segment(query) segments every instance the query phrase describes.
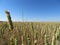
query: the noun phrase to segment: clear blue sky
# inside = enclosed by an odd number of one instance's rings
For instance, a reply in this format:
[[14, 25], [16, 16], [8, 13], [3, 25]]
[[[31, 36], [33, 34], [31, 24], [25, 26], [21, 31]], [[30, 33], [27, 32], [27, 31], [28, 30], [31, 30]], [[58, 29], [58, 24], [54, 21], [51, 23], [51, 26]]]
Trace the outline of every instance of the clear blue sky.
[[[6, 21], [7, 19], [5, 14], [5, 10], [9, 9], [11, 14], [12, 20], [15, 21], [22, 21], [22, 14], [23, 16], [23, 20], [26, 21], [60, 21], [60, 1], [58, 0], [0, 0], [0, 21]], [[22, 12], [22, 7], [23, 9], [23, 15]]]

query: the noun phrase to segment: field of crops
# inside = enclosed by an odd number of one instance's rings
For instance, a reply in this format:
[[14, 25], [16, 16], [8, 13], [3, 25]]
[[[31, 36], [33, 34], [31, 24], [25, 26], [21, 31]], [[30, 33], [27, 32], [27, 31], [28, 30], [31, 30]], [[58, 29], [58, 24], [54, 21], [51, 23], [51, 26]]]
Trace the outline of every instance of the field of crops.
[[7, 22], [0, 22], [0, 45], [60, 45], [60, 23], [52, 22], [13, 22], [13, 27], [14, 27], [12, 31], [12, 33], [10, 29], [9, 31], [8, 24]]
[[6, 22], [4, 22], [0, 21], [0, 45], [60, 45], [60, 22], [12, 22], [11, 18], [10, 13], [9, 11], [5, 11], [8, 21]]

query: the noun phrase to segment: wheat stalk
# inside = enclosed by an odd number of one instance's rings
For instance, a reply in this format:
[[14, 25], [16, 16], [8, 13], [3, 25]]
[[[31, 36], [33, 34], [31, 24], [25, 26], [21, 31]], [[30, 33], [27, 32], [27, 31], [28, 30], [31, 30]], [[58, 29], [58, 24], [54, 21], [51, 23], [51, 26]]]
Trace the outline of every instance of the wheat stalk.
[[9, 28], [11, 30], [13, 30], [13, 24], [11, 18], [10, 13], [7, 9], [5, 12], [8, 20]]

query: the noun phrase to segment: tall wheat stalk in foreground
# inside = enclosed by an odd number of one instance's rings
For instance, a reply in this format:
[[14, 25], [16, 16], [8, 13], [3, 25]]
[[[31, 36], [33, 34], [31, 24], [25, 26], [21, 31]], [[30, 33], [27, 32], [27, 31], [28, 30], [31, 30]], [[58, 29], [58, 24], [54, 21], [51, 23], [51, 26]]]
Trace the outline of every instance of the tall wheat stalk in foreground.
[[10, 13], [7, 9], [5, 12], [8, 20], [9, 29], [11, 30], [12, 34], [12, 36], [10, 38], [10, 45], [19, 45], [17, 43], [17, 39], [16, 39], [14, 34], [13, 31], [13, 24], [11, 18]]
[[8, 19], [9, 29], [12, 30], [13, 30], [13, 24], [11, 18], [10, 13], [7, 9], [5, 12]]

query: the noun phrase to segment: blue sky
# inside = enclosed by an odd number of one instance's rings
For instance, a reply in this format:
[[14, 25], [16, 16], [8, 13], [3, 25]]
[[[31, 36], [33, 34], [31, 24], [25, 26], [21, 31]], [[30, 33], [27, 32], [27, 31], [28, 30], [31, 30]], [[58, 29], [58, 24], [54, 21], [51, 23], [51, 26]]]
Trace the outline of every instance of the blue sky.
[[[5, 15], [5, 10], [10, 10], [11, 16], [13, 21], [23, 21], [21, 20], [28, 21], [60, 21], [60, 1], [58, 0], [0, 0], [0, 21], [7, 21], [6, 14]], [[24, 11], [22, 11], [22, 10], [23, 10]], [[23, 12], [23, 15], [22, 13]]]

